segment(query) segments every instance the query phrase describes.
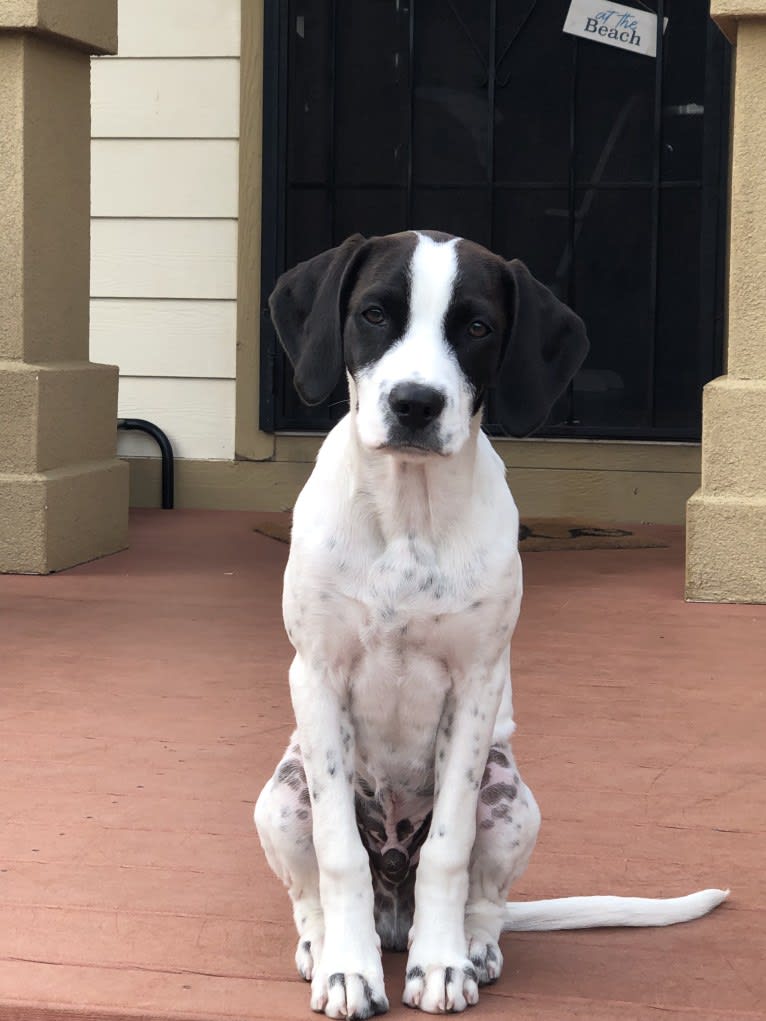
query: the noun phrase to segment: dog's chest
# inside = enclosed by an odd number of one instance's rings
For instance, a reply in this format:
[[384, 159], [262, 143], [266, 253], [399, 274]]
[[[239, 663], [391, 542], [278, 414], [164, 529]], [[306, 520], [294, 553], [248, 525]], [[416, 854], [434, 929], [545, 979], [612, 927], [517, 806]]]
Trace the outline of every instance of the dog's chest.
[[351, 710], [355, 728], [358, 764], [378, 787], [400, 789], [409, 794], [430, 790], [433, 780], [434, 744], [445, 704], [459, 678], [465, 654], [475, 642], [484, 617], [496, 615], [484, 592], [483, 552], [479, 549], [461, 559], [450, 557], [412, 536], [393, 543], [371, 562], [358, 582], [354, 603], [362, 611], [352, 641], [356, 651], [349, 678]]

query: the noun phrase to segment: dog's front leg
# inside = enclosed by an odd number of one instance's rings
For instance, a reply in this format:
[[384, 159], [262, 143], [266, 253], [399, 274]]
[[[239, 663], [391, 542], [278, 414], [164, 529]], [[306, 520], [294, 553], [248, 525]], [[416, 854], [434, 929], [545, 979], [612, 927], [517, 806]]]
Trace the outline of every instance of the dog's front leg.
[[362, 1019], [387, 1010], [379, 943], [375, 930], [372, 882], [368, 856], [360, 840], [356, 823], [353, 787], [354, 765], [354, 737], [346, 693], [339, 693], [319, 663], [308, 665], [299, 654], [290, 668], [290, 687], [311, 802], [314, 847], [318, 866], [320, 898], [325, 922], [324, 944], [312, 978], [311, 1008], [334, 1018]]
[[457, 1012], [478, 1001], [478, 975], [467, 954], [464, 915], [468, 891], [468, 869], [476, 832], [476, 807], [481, 779], [489, 748], [506, 669], [501, 663], [461, 682], [456, 679], [454, 694], [448, 699], [437, 736], [435, 772], [436, 781], [433, 814], [429, 835], [421, 850], [415, 889], [415, 911], [403, 998], [403, 1003], [432, 1013]]

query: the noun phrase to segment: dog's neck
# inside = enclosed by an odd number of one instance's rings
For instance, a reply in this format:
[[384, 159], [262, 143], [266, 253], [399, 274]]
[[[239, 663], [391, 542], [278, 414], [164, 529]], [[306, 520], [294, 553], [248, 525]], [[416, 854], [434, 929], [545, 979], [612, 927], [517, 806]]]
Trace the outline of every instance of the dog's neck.
[[375, 516], [384, 544], [416, 534], [419, 539], [438, 543], [451, 535], [464, 519], [465, 511], [470, 505], [477, 455], [477, 446], [481, 423], [481, 412], [472, 417], [469, 438], [458, 452], [448, 457], [434, 455], [417, 458], [367, 448], [360, 442], [354, 420], [353, 404], [349, 424], [356, 492]]

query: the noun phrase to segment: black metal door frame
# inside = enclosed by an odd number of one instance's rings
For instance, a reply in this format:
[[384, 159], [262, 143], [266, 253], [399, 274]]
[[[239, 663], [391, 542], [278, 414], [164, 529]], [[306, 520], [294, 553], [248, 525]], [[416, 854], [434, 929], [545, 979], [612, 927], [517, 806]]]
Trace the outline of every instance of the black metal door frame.
[[[288, 80], [287, 43], [289, 8], [288, 0], [264, 0], [263, 178], [261, 292], [263, 296], [261, 343], [260, 417], [263, 430], [326, 431], [334, 420], [320, 416], [314, 424], [280, 422], [278, 398], [290, 375], [270, 322], [266, 300], [285, 264], [285, 250]], [[700, 385], [722, 372], [723, 298], [725, 291], [726, 188], [728, 169], [729, 52], [715, 38], [712, 22], [707, 36], [708, 58], [722, 61], [720, 77], [707, 76], [705, 106], [713, 114], [705, 119], [703, 146], [702, 215], [700, 256], [703, 279], [714, 282], [712, 287], [702, 288], [699, 316]], [[655, 0], [657, 27], [653, 122], [654, 142], [651, 187], [651, 235], [649, 373], [650, 417], [654, 420], [655, 368], [661, 196], [663, 190], [688, 183], [661, 180], [661, 155], [663, 114], [663, 35], [660, 30], [669, 0]], [[584, 189], [576, 180], [574, 150], [577, 133], [576, 81], [582, 46], [579, 39], [571, 36], [573, 81], [569, 107], [568, 245], [566, 287], [562, 297], [576, 309], [577, 299], [574, 270], [578, 230], [577, 191]], [[577, 422], [571, 399], [563, 422], [538, 434], [547, 437], [653, 440], [698, 440], [700, 430], [623, 426], [589, 428]], [[494, 179], [495, 107], [496, 72], [510, 48], [510, 43], [497, 60], [495, 28], [498, 0], [489, 0], [490, 42], [486, 73], [488, 133], [487, 188], [491, 204], [498, 184]], [[407, 228], [413, 225], [413, 83], [410, 75], [409, 147], [406, 180]], [[415, 0], [410, 0], [410, 60], [414, 54]], [[335, 60], [334, 43], [329, 71], [334, 95]], [[329, 125], [331, 152], [333, 148], [334, 116], [330, 114]], [[514, 40], [535, 7], [533, 0], [528, 13]], [[330, 182], [331, 203], [335, 196], [334, 180]], [[492, 431], [492, 408], [490, 404], [488, 419]], [[333, 14], [338, 0], [332, 0]]]

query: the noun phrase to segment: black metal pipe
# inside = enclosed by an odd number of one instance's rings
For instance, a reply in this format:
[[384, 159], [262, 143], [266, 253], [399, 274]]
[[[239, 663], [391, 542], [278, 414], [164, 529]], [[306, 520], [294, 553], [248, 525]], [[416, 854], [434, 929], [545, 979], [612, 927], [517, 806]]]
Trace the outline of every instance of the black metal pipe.
[[161, 454], [161, 503], [162, 509], [174, 509], [174, 456], [172, 446], [166, 434], [156, 425], [146, 420], [133, 418], [118, 419], [117, 428], [127, 431], [141, 431], [151, 436], [158, 444]]

